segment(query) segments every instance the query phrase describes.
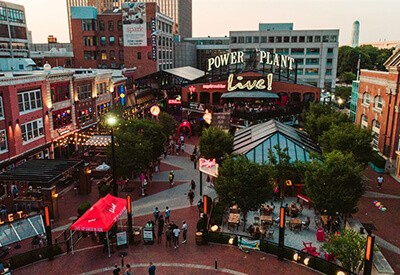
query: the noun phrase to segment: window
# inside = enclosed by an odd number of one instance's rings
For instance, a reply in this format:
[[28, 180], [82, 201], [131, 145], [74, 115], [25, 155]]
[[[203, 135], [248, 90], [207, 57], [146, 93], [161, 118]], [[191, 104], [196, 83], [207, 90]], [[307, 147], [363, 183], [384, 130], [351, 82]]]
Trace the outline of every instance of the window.
[[104, 36], [100, 37], [100, 46], [106, 46], [106, 38], [107, 37]]
[[87, 60], [95, 60], [97, 59], [97, 55], [95, 51], [84, 51], [84, 59]]
[[383, 98], [380, 96], [376, 96], [374, 99], [374, 107], [381, 110], [383, 106]]
[[269, 43], [274, 43], [275, 41], [275, 37], [272, 36], [268, 38]]
[[326, 69], [326, 75], [332, 75], [332, 69]]
[[327, 60], [327, 64], [332, 64], [332, 58], [328, 58]]
[[105, 29], [105, 23], [102, 19], [99, 23], [99, 29], [100, 31], [104, 31]]
[[307, 54], [314, 55], [319, 55], [320, 51], [320, 49], [318, 48], [308, 48], [307, 50]]
[[363, 102], [361, 103], [368, 104], [370, 103], [370, 96], [368, 92], [364, 92], [363, 97]]
[[292, 48], [291, 50], [291, 54], [302, 55], [304, 54], [304, 48]]
[[5, 21], [7, 20], [6, 13], [6, 8], [4, 7], [0, 7], [0, 20]]
[[3, 103], [2, 96], [0, 96], [0, 119], [4, 119], [4, 112]]
[[277, 38], [276, 36], [276, 41], [277, 43], [281, 43], [282, 41], [282, 37], [278, 36]]
[[306, 42], [305, 41], [305, 36], [300, 36], [299, 38], [299, 42], [302, 43]]
[[37, 90], [23, 92], [19, 92], [18, 95], [19, 112], [21, 113], [24, 112], [28, 112], [40, 109], [42, 108], [41, 94], [41, 90], [39, 89], [35, 89]]
[[110, 20], [108, 22], [108, 30], [110, 31], [114, 31], [114, 21]]
[[110, 36], [109, 39], [109, 45], [112, 46], [115, 44], [114, 36]]
[[102, 52], [101, 50], [101, 60], [107, 60], [107, 53], [104, 49]]
[[88, 108], [90, 109], [82, 110], [78, 111], [78, 116], [79, 114], [78, 121], [79, 119], [79, 124], [82, 125], [86, 124], [86, 123], [91, 121], [93, 119], [93, 115], [92, 108]]
[[293, 43], [297, 43], [297, 36], [292, 36], [291, 39], [292, 44]]
[[319, 59], [317, 58], [307, 58], [306, 61], [306, 65], [318, 65], [319, 63]]
[[319, 69], [317, 68], [306, 68], [305, 70], [305, 74], [308, 75], [318, 75], [319, 71]]
[[138, 52], [137, 55], [137, 59], [139, 60], [143, 59], [142, 58], [141, 52]]
[[362, 114], [361, 117], [361, 128], [365, 129], [368, 128], [368, 117], [366, 115]]
[[283, 41], [285, 43], [289, 43], [289, 36], [284, 36]]
[[333, 48], [328, 48], [327, 53], [329, 54], [333, 54]]
[[237, 37], [231, 37], [231, 43], [237, 43]]
[[51, 84], [50, 87], [51, 93], [51, 97], [52, 103], [58, 102], [70, 99], [70, 87], [69, 82], [65, 82], [67, 83], [61, 83]]
[[83, 39], [84, 46], [97, 46], [97, 42], [96, 37], [92, 36], [84, 36]]
[[23, 39], [27, 39], [27, 32], [25, 27], [22, 27], [10, 25], [10, 33], [12, 38]]
[[23, 143], [27, 143], [31, 141], [35, 140], [44, 136], [44, 131], [43, 122], [42, 118], [23, 124], [21, 124], [21, 131]]
[[315, 36], [314, 38], [314, 42], [319, 43], [321, 42], [321, 36]]
[[300, 59], [295, 59], [295, 60], [298, 65], [303, 65], [304, 61], [304, 59], [302, 58], [298, 58]]
[[56, 111], [53, 111], [53, 129], [58, 129], [68, 125], [72, 123], [72, 120], [71, 109], [69, 108], [65, 109]]
[[7, 145], [7, 141], [6, 130], [0, 130], [0, 153], [2, 153], [8, 150]]
[[107, 92], [107, 83], [103, 82], [105, 83], [97, 83], [96, 85], [97, 95], [99, 95], [106, 94]]
[[266, 36], [262, 36], [261, 39], [261, 43], [267, 43], [267, 37]]
[[110, 53], [110, 60], [115, 60], [116, 59], [115, 55], [115, 51], [114, 50], [110, 50], [109, 55]]
[[120, 36], [118, 38], [118, 44], [119, 46], [123, 46], [123, 38], [124, 37]]
[[297, 69], [297, 75], [303, 75], [303, 70], [304, 69], [301, 68]]
[[97, 111], [98, 115], [102, 115], [108, 113], [110, 110], [110, 104], [108, 101], [107, 103], [101, 104], [97, 106]]
[[312, 43], [313, 41], [313, 36], [307, 36], [307, 43]]
[[82, 30], [85, 31], [95, 31], [97, 29], [96, 26], [96, 21], [91, 19], [85, 19], [83, 20], [82, 21]]
[[118, 24], [117, 22], [118, 26], [117, 29], [119, 30], [117, 31], [122, 31], [122, 20], [118, 20]]
[[259, 43], [259, 38], [260, 37], [257, 36], [253, 37], [253, 43]]
[[337, 36], [333, 35], [331, 35], [330, 38], [330, 42], [337, 42]]
[[239, 37], [239, 43], [244, 43], [244, 37]]
[[152, 53], [151, 52], [147, 52], [147, 56], [148, 60], [151, 60], [152, 58]]
[[276, 51], [276, 53], [281, 54], [289, 54], [289, 49], [287, 48], [277, 48]]
[[119, 52], [119, 60], [124, 60], [124, 52], [125, 51], [121, 50]]
[[329, 42], [329, 36], [323, 36], [323, 42]]
[[92, 96], [92, 88], [91, 84], [85, 84], [77, 87], [78, 99], [81, 100], [90, 99]]
[[8, 8], [8, 19], [10, 22], [25, 23], [24, 12], [20, 10], [16, 10], [14, 9]]
[[252, 37], [248, 36], [246, 38], [246, 43], [252, 43]]

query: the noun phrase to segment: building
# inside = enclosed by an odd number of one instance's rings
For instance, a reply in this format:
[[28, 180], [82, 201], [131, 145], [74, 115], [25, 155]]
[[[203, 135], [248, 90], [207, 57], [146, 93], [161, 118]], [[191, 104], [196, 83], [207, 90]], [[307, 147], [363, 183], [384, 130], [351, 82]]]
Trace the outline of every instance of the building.
[[43, 67], [46, 63], [50, 65], [52, 66], [50, 67], [59, 67], [70, 68], [74, 67], [74, 61], [73, 52], [71, 51], [67, 51], [66, 48], [51, 48], [50, 50], [46, 51], [31, 51], [31, 59], [33, 60], [36, 65], [36, 67]]
[[394, 48], [398, 45], [400, 45], [400, 40], [396, 41], [387, 41], [371, 42], [361, 43], [360, 46], [366, 45], [370, 45], [374, 47], [376, 47], [380, 49], [390, 49]]
[[273, 53], [283, 54], [295, 58], [297, 65], [297, 73], [298, 79], [323, 89], [331, 90], [335, 89], [336, 81], [338, 46], [339, 30], [293, 30], [293, 23], [275, 24], [266, 24], [260, 23], [259, 30], [253, 31], [230, 31], [230, 36], [229, 51], [246, 50], [251, 53], [254, 49], [267, 51]]
[[384, 65], [388, 71], [386, 72], [365, 70], [361, 70], [359, 89], [357, 104], [356, 123], [363, 128], [368, 128], [372, 129], [373, 137], [373, 147], [389, 160], [389, 163], [393, 166], [396, 159], [396, 167], [397, 175], [399, 168], [400, 150], [399, 145], [400, 123], [398, 107], [400, 99], [398, 95], [400, 86], [400, 48], [386, 61]]
[[352, 47], [354, 48], [359, 46], [359, 38], [360, 26], [360, 22], [357, 20], [353, 22], [352, 37]]
[[[135, 77], [139, 77], [156, 72], [157, 70], [174, 68], [173, 33], [172, 35], [173, 20], [158, 11], [158, 6], [154, 3], [135, 3], [123, 3], [123, 10], [106, 11], [98, 15], [97, 8], [89, 7], [71, 7], [71, 18], [72, 38], [74, 61], [75, 67], [88, 68], [136, 68]], [[142, 17], [139, 19], [134, 19], [138, 16]], [[132, 5], [137, 5], [135, 9]]]
[[185, 38], [192, 37], [192, 0], [138, 0], [138, 2], [156, 2], [160, 8], [160, 12], [170, 17], [175, 22], [174, 25], [173, 34]]
[[351, 98], [350, 109], [350, 116], [351, 120], [355, 123], [356, 119], [357, 111], [358, 98], [359, 90], [359, 85], [360, 81], [357, 80], [352, 82]]

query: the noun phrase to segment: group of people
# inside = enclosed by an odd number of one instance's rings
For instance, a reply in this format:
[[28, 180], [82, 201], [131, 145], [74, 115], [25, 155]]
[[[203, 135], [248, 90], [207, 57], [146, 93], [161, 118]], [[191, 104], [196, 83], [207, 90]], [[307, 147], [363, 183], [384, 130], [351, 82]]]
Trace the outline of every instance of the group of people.
[[170, 222], [170, 211], [167, 205], [165, 212], [165, 221], [163, 215], [160, 215], [160, 212], [157, 206], [153, 211], [154, 221], [148, 221], [145, 227], [149, 227], [153, 228], [153, 237], [154, 235], [154, 228], [156, 223], [158, 225], [157, 232], [157, 244], [161, 244], [162, 240], [162, 236], [164, 233], [164, 226], [168, 226], [165, 232], [166, 238], [166, 247], [172, 247], [172, 240], [176, 250], [179, 246], [179, 237], [182, 230], [183, 239], [182, 244], [186, 243], [187, 231], [188, 229], [187, 224], [184, 220], [180, 229], [174, 222], [175, 221]]
[[[113, 275], [133, 275], [131, 267], [128, 263], [126, 266], [125, 272], [123, 273], [121, 273], [121, 268], [119, 268], [117, 264], [114, 266]], [[155, 275], [156, 266], [151, 262], [149, 263], [148, 274], [151, 275]]]
[[168, 156], [167, 155], [167, 153], [173, 154], [175, 151], [176, 155], [180, 155], [181, 152], [184, 153], [185, 147], [185, 138], [183, 134], [182, 134], [179, 136], [175, 135], [171, 137], [167, 148], [164, 153], [164, 157]]

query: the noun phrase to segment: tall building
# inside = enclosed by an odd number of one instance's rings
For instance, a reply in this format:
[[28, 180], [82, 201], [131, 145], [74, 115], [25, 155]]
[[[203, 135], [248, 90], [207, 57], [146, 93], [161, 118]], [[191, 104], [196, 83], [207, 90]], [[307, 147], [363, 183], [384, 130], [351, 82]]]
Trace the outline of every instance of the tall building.
[[29, 45], [28, 36], [24, 6], [11, 3], [7, 2], [0, 1], [0, 58], [29, 58]]
[[183, 38], [192, 37], [192, 0], [139, 0], [136, 2], [156, 2], [160, 8], [160, 12], [172, 18], [175, 23], [174, 28], [174, 35], [179, 35]]
[[360, 22], [357, 20], [353, 22], [352, 39], [352, 47], [358, 47], [359, 45], [359, 38], [360, 26]]

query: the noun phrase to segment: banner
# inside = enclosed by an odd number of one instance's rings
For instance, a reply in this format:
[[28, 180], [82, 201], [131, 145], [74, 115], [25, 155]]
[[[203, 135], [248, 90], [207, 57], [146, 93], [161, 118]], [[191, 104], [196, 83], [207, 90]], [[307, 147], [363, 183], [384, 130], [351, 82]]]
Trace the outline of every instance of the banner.
[[130, 2], [132, 3], [122, 3], [123, 15], [123, 31], [124, 45], [125, 47], [140, 46], [147, 46], [147, 41], [146, 18], [146, 3]]
[[156, 35], [156, 20], [153, 16], [151, 20], [152, 34], [152, 60], [157, 60], [157, 52]]
[[239, 238], [238, 242], [238, 246], [242, 246], [242, 248], [246, 248], [256, 250], [260, 250], [260, 241], [258, 240], [253, 241], [247, 240], [249, 241], [242, 239], [244, 238]]

